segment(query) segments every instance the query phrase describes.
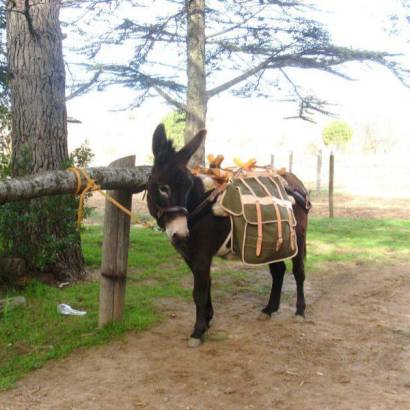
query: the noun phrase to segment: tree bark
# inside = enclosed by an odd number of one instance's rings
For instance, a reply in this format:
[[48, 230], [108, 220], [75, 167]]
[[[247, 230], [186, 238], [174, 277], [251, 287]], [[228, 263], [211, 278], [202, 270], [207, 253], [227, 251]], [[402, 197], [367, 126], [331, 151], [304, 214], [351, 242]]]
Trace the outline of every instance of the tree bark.
[[[69, 171], [50, 171], [41, 173], [36, 175], [10, 179], [0, 180], [0, 204], [17, 201], [56, 195], [67, 194], [74, 194], [78, 191], [81, 192], [88, 185], [86, 180], [82, 175], [80, 187], [79, 188], [77, 178], [73, 172]], [[125, 190], [134, 193], [142, 192], [146, 187], [151, 170], [151, 166], [140, 166], [131, 168], [120, 168], [104, 167], [88, 168], [86, 171], [88, 175], [101, 189], [120, 190]]]
[[33, 1], [22, 0], [18, 1], [8, 1], [7, 26], [8, 59], [9, 65], [12, 111], [12, 142], [13, 146], [12, 163], [12, 172], [13, 176], [38, 173], [40, 171], [60, 168], [62, 164], [68, 160], [65, 94], [65, 71], [62, 50], [62, 38], [59, 22], [60, 1], [54, 0]]
[[[65, 72], [62, 48], [62, 37], [59, 20], [60, 0], [15, 0], [7, 2], [7, 42], [8, 64], [10, 80], [12, 122], [12, 176], [19, 176], [36, 173], [40, 171], [60, 169], [68, 164], [67, 131], [67, 118], [65, 100]], [[54, 262], [45, 268], [49, 271], [68, 276], [73, 279], [82, 277], [84, 272], [84, 263], [80, 243], [80, 237], [78, 233], [74, 238], [60, 250]], [[27, 226], [16, 226], [16, 230], [25, 229], [22, 242], [29, 241], [38, 248], [39, 237], [35, 231], [40, 229], [57, 242], [67, 235], [67, 224], [74, 224], [74, 211], [70, 221], [65, 212], [66, 216], [48, 223], [49, 218], [43, 217], [44, 227], [33, 226], [33, 234], [27, 235]], [[40, 213], [45, 207], [43, 202], [34, 201], [28, 205]], [[19, 249], [25, 243], [14, 243], [14, 256], [19, 255]], [[31, 253], [23, 255], [26, 260], [32, 257]], [[27, 209], [25, 216], [29, 215], [31, 211]], [[33, 266], [32, 261], [28, 260], [29, 264]], [[62, 203], [67, 199], [61, 198]]]
[[[196, 134], [199, 130], [205, 127], [207, 107], [206, 75], [205, 60], [205, 0], [187, 0], [187, 39], [187, 76], [188, 80], [187, 91], [187, 115], [185, 133], [185, 143], [189, 142]], [[204, 163], [205, 155], [205, 147], [202, 145], [193, 156], [189, 164], [192, 167]]]

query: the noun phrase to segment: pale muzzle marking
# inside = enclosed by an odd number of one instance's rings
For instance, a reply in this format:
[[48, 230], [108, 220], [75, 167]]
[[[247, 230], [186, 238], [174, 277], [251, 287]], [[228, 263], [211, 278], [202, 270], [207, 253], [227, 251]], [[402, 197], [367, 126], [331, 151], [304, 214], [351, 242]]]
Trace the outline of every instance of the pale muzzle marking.
[[177, 216], [173, 218], [168, 222], [166, 224], [166, 232], [170, 240], [171, 239], [172, 240], [176, 238], [183, 239], [188, 237], [189, 236], [189, 232], [187, 220], [187, 216]]

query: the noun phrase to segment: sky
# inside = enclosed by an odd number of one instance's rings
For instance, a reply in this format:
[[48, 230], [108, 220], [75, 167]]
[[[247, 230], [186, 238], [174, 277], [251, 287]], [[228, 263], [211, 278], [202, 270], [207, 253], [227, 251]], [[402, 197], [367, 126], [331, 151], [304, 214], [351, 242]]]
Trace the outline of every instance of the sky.
[[[296, 107], [287, 103], [254, 98], [250, 99], [237, 98], [225, 93], [210, 100], [207, 121], [208, 134], [206, 147], [208, 152], [223, 153], [229, 158], [236, 156], [244, 158], [255, 157], [261, 162], [268, 163], [271, 151], [285, 158], [289, 150], [304, 151], [311, 144], [320, 145], [322, 128], [333, 119], [319, 115], [315, 119], [316, 125], [299, 120], [284, 120], [284, 117], [294, 115]], [[69, 148], [73, 149], [87, 140], [96, 155], [94, 165], [105, 165], [122, 156], [136, 154], [138, 164], [146, 163], [150, 156], [151, 138], [154, 128], [171, 109], [160, 98], [148, 100], [141, 108], [130, 111], [115, 112], [111, 111], [123, 107], [132, 100], [133, 91], [118, 87], [113, 87], [105, 92], [94, 92], [68, 102], [68, 114], [82, 121], [82, 123], [69, 125]], [[306, 89], [335, 104], [331, 108], [340, 118], [350, 123], [357, 134], [367, 122], [375, 125], [381, 130], [394, 134], [400, 142], [396, 147], [400, 152], [410, 153], [410, 145], [404, 142], [409, 130], [407, 117], [410, 107], [410, 89], [403, 87], [397, 79], [384, 68], [353, 63], [349, 65], [347, 72], [357, 80], [351, 82], [312, 70], [289, 70], [295, 80]], [[331, 35], [337, 44], [374, 50], [387, 50], [403, 54], [410, 61], [410, 25], [403, 25], [404, 29], [400, 36], [388, 36], [386, 32], [389, 28], [385, 17], [395, 13], [400, 0], [315, 0], [323, 11], [319, 17], [328, 24]]]

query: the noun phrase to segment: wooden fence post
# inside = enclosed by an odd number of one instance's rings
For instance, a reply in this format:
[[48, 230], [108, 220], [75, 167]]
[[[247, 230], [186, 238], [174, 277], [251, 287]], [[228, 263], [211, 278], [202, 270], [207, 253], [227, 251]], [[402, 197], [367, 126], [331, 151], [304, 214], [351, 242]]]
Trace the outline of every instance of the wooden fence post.
[[[121, 320], [123, 316], [125, 299], [126, 280], [130, 226], [131, 222], [130, 217], [106, 199], [105, 204], [104, 233], [100, 285], [99, 326], [103, 326], [112, 321]], [[131, 210], [132, 204], [132, 193], [124, 190], [114, 190], [107, 193], [120, 203], [127, 209]], [[108, 166], [115, 168], [123, 168], [135, 166], [135, 156], [129, 156], [115, 161]]]
[[274, 168], [274, 154], [271, 154], [270, 159], [270, 164], [271, 168]]
[[322, 150], [319, 150], [317, 156], [317, 161], [316, 180], [316, 192], [319, 194], [321, 190], [321, 179], [322, 161]]
[[293, 169], [293, 151], [290, 151], [289, 154], [289, 172], [291, 173]]
[[330, 153], [329, 164], [329, 217], [332, 218], [334, 217], [334, 156], [333, 152]]

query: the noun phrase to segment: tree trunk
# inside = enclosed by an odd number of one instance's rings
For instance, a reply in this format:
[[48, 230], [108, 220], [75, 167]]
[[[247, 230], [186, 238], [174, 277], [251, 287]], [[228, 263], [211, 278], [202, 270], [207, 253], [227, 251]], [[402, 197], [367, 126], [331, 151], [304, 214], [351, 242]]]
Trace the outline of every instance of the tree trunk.
[[[205, 0], [187, 0], [187, 75], [188, 79], [187, 96], [187, 115], [185, 133], [185, 142], [190, 141], [200, 129], [205, 128], [207, 105], [206, 82], [205, 53]], [[204, 163], [205, 153], [203, 144], [191, 159], [190, 164], [191, 167]]]
[[[36, 173], [40, 171], [60, 169], [68, 165], [67, 130], [67, 118], [65, 102], [65, 71], [62, 50], [62, 37], [59, 20], [60, 0], [16, 0], [7, 2], [7, 47], [10, 82], [12, 118], [12, 176], [18, 176]], [[33, 268], [37, 263], [29, 258], [34, 258], [35, 249], [42, 247], [42, 237], [38, 235], [39, 231], [47, 234], [56, 245], [62, 239], [65, 246], [59, 247], [53, 261], [42, 263], [42, 268], [59, 276], [67, 276], [73, 279], [82, 277], [84, 272], [84, 264], [81, 250], [79, 233], [70, 232], [71, 238], [69, 243], [66, 239], [69, 225], [74, 225], [74, 205], [71, 212], [67, 212], [67, 198], [61, 197], [59, 201], [53, 203], [54, 211], [64, 213], [60, 217], [43, 215], [32, 224], [21, 224], [16, 226], [16, 230], [22, 230], [22, 235], [13, 245], [12, 256], [18, 256], [20, 248], [34, 249], [23, 256]], [[44, 213], [47, 199], [34, 200], [21, 211], [26, 218], [31, 212]], [[41, 220], [42, 226], [35, 226]]]

